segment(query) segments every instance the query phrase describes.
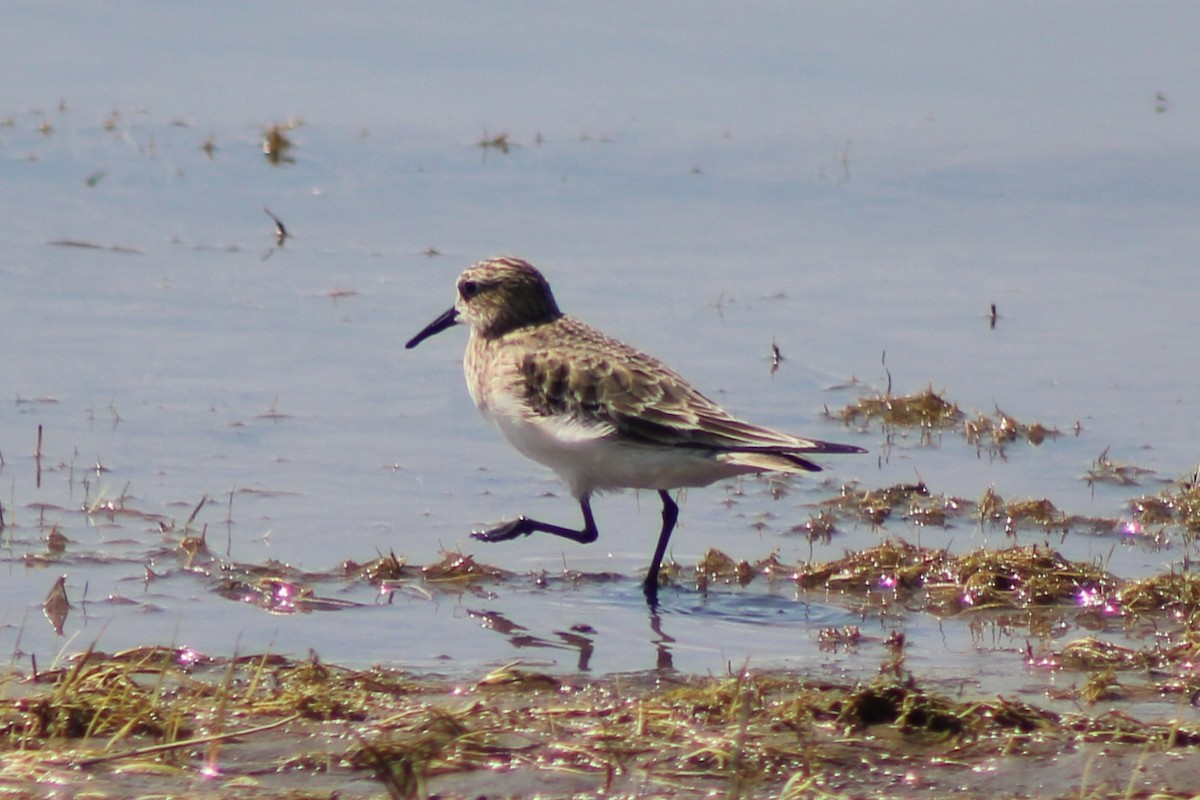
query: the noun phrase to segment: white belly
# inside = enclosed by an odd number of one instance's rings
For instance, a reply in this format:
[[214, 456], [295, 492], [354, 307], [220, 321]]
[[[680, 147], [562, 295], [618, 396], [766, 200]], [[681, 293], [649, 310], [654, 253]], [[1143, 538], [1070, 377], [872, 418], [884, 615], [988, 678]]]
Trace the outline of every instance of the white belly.
[[724, 462], [702, 450], [645, 445], [624, 442], [612, 436], [598, 436], [596, 430], [544, 419], [530, 420], [488, 413], [488, 409], [481, 409], [485, 415], [523, 455], [553, 469], [569, 487], [575, 497], [580, 498], [595, 491], [607, 491], [625, 488], [656, 490], [704, 486], [723, 478], [753, 470]]

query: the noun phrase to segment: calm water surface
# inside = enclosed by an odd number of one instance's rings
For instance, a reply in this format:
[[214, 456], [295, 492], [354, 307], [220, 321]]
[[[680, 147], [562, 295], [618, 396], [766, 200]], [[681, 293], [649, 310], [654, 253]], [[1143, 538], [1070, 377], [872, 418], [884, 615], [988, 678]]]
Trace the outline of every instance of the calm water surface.
[[[687, 493], [672, 555], [687, 565], [715, 546], [738, 558], [829, 559], [892, 537], [960, 550], [1009, 544], [1001, 532], [959, 522], [947, 529], [845, 527], [826, 545], [789, 532], [846, 481], [868, 488], [924, 480], [932, 491], [976, 500], [991, 486], [1004, 497], [1047, 497], [1069, 514], [1127, 518], [1127, 501], [1159, 486], [1092, 487], [1080, 478], [1102, 451], [1171, 479], [1196, 468], [1200, 271], [1196, 9], [1183, 3], [1161, 9], [916, 8], [766, 5], [729, 19], [718, 4], [627, 8], [623, 17], [576, 6], [545, 13], [480, 5], [470, 17], [368, 4], [346, 12], [230, 7], [219, 13], [85, 4], [22, 6], [0, 40], [8, 78], [0, 103], [0, 354], [0, 497], [4, 510], [0, 645], [22, 667], [96, 644], [103, 650], [172, 642], [215, 653], [271, 651], [466, 673], [520, 658], [558, 670], [603, 673], [667, 667], [715, 674], [747, 663], [870, 675], [886, 655], [880, 640], [896, 629], [910, 637], [909, 667], [929, 678], [1037, 695], [1058, 679], [1023, 668], [1028, 630], [890, 609], [869, 611], [785, 585], [667, 590], [660, 614], [648, 615], [637, 585], [659, 525], [657, 497], [615, 494], [595, 503], [602, 539], [590, 548], [543, 538], [490, 547], [468, 539], [469, 530], [522, 513], [573, 524], [578, 510], [547, 471], [522, 459], [483, 425], [464, 391], [459, 364], [466, 331], [450, 332], [409, 353], [400, 344], [451, 303], [454, 276], [473, 260], [500, 253], [526, 256], [546, 272], [564, 309], [663, 358], [732, 410], [767, 425], [869, 447], [871, 455], [828, 460], [829, 472], [777, 498], [757, 479]], [[931, 442], [847, 429], [822, 415], [888, 383], [900, 394], [932, 385], [969, 411], [1004, 411], [1069, 434], [992, 459], [952, 433]], [[329, 576], [343, 562], [392, 552], [424, 565], [446, 550], [515, 572], [516, 578], [456, 592], [403, 583], [387, 603], [367, 584]], [[221, 563], [286, 565], [345, 609], [275, 615], [222, 594]], [[1049, 541], [1073, 559], [1103, 559], [1122, 578], [1153, 574], [1181, 565], [1184, 551], [1080, 534]], [[197, 519], [217, 560], [208, 576], [186, 568], [177, 534], [203, 497]], [[293, 163], [270, 166], [259, 149], [263, 130], [292, 118]], [[819, 629], [858, 623], [871, 640], [849, 654], [818, 649]], [[59, 574], [74, 605], [60, 637], [43, 619], [41, 602]], [[42, 559], [51, 527], [68, 537], [65, 552]], [[279, 248], [265, 207], [293, 235]], [[477, 144], [506, 133], [508, 152]], [[785, 358], [772, 375], [772, 342]]]

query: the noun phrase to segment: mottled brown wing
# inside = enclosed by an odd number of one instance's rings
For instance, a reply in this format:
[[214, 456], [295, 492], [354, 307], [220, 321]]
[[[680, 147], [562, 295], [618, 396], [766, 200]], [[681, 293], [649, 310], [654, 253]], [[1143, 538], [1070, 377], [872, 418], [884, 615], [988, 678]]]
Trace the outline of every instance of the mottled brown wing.
[[858, 448], [799, 438], [736, 419], [690, 385], [686, 380], [654, 358], [606, 336], [570, 318], [560, 321], [571, 327], [571, 348], [546, 346], [524, 354], [519, 365], [527, 391], [527, 400], [534, 413], [546, 416], [565, 415], [578, 427], [593, 430], [597, 436], [619, 435], [644, 443], [734, 451], [787, 452], [858, 452]]
[[598, 436], [626, 433], [624, 420], [646, 413], [655, 415], [673, 390], [669, 383], [664, 382], [660, 366], [654, 370], [640, 353], [612, 340], [602, 343], [574, 336], [570, 352], [554, 346], [523, 353], [519, 362], [519, 379], [525, 388], [527, 405], [536, 415], [548, 417], [559, 416], [568, 418], [575, 426], [593, 429]]

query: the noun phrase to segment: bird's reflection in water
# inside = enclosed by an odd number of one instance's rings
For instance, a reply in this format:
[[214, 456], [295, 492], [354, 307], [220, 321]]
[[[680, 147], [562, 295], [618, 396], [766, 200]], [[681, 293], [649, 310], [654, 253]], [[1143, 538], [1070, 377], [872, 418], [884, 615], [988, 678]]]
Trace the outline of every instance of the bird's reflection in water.
[[650, 611], [650, 629], [657, 638], [650, 640], [656, 649], [657, 657], [655, 669], [659, 671], [674, 671], [672, 651], [670, 645], [676, 640], [662, 630], [662, 619], [656, 607]]
[[[535, 648], [564, 651], [575, 651], [578, 655], [577, 670], [585, 672], [590, 670], [590, 664], [595, 648], [596, 631], [590, 624], [573, 624], [569, 629], [552, 631], [557, 640], [531, 633], [529, 628], [516, 622], [499, 611], [466, 609], [471, 618], [478, 620], [483, 628], [495, 631], [507, 637], [511, 645], [516, 649]], [[648, 610], [651, 636], [648, 641], [655, 648], [656, 660], [653, 669], [662, 672], [674, 670], [673, 655], [671, 646], [676, 640], [663, 631], [661, 614], [656, 610]]]
[[468, 616], [480, 621], [482, 627], [496, 631], [506, 636], [513, 647], [518, 649], [531, 648], [540, 648], [558, 650], [572, 650], [578, 653], [577, 669], [581, 671], [589, 671], [591, 658], [594, 651], [594, 643], [591, 637], [596, 632], [589, 625], [575, 625], [565, 631], [554, 631], [554, 635], [558, 637], [558, 642], [530, 633], [528, 628], [513, 621], [500, 612], [467, 609]]

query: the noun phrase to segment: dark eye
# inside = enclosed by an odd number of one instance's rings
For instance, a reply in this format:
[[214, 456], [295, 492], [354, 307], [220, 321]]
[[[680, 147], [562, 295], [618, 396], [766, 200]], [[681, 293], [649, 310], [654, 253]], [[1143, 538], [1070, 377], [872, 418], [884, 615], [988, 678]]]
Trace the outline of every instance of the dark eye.
[[469, 300], [475, 296], [479, 290], [479, 285], [477, 282], [468, 280], [461, 283], [459, 287], [460, 294], [464, 300]]

